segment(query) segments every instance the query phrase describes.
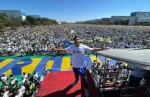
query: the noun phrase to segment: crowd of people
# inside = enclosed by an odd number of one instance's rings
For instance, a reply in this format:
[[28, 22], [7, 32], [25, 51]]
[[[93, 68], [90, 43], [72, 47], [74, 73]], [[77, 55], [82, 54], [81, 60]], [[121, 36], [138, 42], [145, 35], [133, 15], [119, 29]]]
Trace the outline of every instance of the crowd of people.
[[105, 64], [101, 64], [100, 62], [96, 62], [96, 60], [94, 60], [92, 67], [90, 70], [92, 77], [94, 81], [96, 87], [105, 88], [111, 87], [113, 89], [117, 88], [130, 87], [147, 86], [149, 86], [150, 84], [149, 85], [150, 79], [150, 71], [148, 70], [143, 69], [135, 66], [131, 66], [131, 64], [127, 64], [126, 62], [120, 61], [119, 61], [115, 64], [111, 64], [108, 62]]
[[38, 90], [39, 87], [43, 79], [43, 76], [39, 75], [38, 73], [34, 71], [33, 74], [23, 72], [21, 82], [18, 81], [20, 80], [14, 77], [16, 76], [11, 75], [7, 76], [6, 73], [3, 73], [1, 77], [0, 76], [0, 81], [2, 84], [0, 90], [0, 96], [3, 97], [31, 97], [35, 95]]
[[[128, 26], [104, 25], [75, 25], [71, 24], [73, 25], [60, 25], [40, 26], [32, 26], [34, 27], [29, 26], [21, 27], [16, 30], [17, 31], [12, 30], [8, 30], [5, 32], [0, 32], [0, 56], [3, 55], [14, 55], [18, 54], [18, 53], [22, 55], [29, 54], [36, 54], [40, 53], [45, 54], [49, 53], [49, 49], [51, 48], [55, 48], [64, 47], [64, 42], [70, 42], [73, 38], [76, 35], [80, 36], [80, 39], [83, 39], [88, 41], [83, 41], [83, 45], [84, 44], [90, 47], [97, 47], [108, 46], [112, 48], [145, 48], [150, 40], [150, 29], [149, 27], [137, 26]], [[106, 42], [107, 41], [100, 41], [96, 39], [99, 38], [110, 38], [110, 40]], [[88, 40], [91, 40], [90, 43]]]
[[120, 61], [119, 61], [115, 64], [110, 63], [108, 59], [106, 64], [101, 64], [100, 62], [96, 62], [96, 60], [94, 60], [91, 70], [91, 73], [95, 83], [96, 87], [102, 87], [100, 88], [104, 87], [103, 88], [110, 86], [110, 87], [115, 86], [122, 87], [127, 86], [127, 83], [129, 75], [129, 71], [131, 70], [131, 66], [128, 64], [124, 62]]
[[[150, 44], [149, 45], [150, 37], [150, 28], [145, 26], [146, 27], [140, 26], [130, 26], [102, 25], [75, 25], [71, 24], [73, 25], [61, 25], [39, 26], [29, 26], [21, 27], [16, 30], [8, 30], [5, 32], [0, 32], [0, 56], [26, 55], [43, 54], [50, 54], [54, 53], [52, 49], [58, 48], [58, 49], [62, 47], [64, 48], [66, 47], [65, 43], [70, 44], [73, 39], [73, 37], [77, 35], [80, 39], [83, 44], [92, 48], [102, 48], [106, 46], [108, 47], [115, 48], [148, 48]], [[0, 89], [1, 93], [0, 95], [4, 95], [3, 96], [7, 95], [6, 97], [9, 95], [13, 97], [27, 96], [31, 96], [36, 89], [37, 89], [41, 82], [43, 78], [38, 76], [38, 75], [35, 71], [32, 75], [24, 73], [23, 72], [22, 79], [22, 84], [19, 85], [17, 79], [11, 75], [10, 74], [9, 79], [4, 73], [1, 77], [1, 81], [3, 85]], [[99, 63], [92, 66], [95, 66], [92, 68], [97, 68], [102, 70], [101, 72], [96, 72], [96, 79], [99, 79], [101, 74], [105, 76], [105, 71], [102, 71], [106, 68], [111, 69], [109, 71], [118, 73], [117, 77], [117, 79], [122, 78], [120, 77], [126, 76], [127, 70], [122, 68], [121, 71], [117, 71], [118, 68], [117, 65], [111, 65], [111, 67], [107, 67], [107, 65], [103, 65]], [[122, 75], [119, 75], [118, 72], [121, 72]], [[109, 39], [106, 42], [105, 39]], [[98, 82], [101, 83], [100, 79]], [[116, 75], [110, 75], [112, 76], [116, 76]], [[111, 81], [115, 81], [113, 80], [108, 80]]]

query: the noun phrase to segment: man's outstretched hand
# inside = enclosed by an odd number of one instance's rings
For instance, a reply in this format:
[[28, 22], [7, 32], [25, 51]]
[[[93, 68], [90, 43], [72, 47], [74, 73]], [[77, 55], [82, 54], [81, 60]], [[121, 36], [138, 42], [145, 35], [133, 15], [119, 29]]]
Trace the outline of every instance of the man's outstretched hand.
[[110, 47], [103, 47], [102, 50], [106, 50], [110, 49]]
[[50, 51], [50, 52], [54, 52], [55, 50], [55, 48], [51, 48]]

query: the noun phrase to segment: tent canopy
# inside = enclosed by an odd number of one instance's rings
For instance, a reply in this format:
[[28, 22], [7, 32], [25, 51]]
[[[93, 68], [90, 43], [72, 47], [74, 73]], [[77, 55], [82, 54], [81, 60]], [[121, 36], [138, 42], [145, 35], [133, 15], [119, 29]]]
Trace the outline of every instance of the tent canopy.
[[132, 65], [148, 70], [150, 70], [150, 49], [110, 49], [108, 50], [98, 51], [97, 53], [100, 55], [114, 59], [123, 61], [127, 62]]

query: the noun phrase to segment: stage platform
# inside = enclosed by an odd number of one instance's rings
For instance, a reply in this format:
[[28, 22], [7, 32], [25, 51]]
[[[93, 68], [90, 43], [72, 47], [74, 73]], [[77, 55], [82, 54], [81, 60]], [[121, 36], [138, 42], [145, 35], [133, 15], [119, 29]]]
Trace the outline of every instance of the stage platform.
[[[67, 70], [69, 71], [52, 72], [46, 75], [43, 81], [40, 86], [38, 93], [37, 92], [36, 97], [85, 97], [84, 94], [83, 81], [82, 83], [81, 77], [78, 83], [74, 86], [72, 87], [70, 84], [75, 80], [74, 75], [72, 70]], [[87, 71], [88, 87], [90, 93], [90, 97], [101, 97], [98, 91], [95, 87], [91, 77], [88, 71]]]

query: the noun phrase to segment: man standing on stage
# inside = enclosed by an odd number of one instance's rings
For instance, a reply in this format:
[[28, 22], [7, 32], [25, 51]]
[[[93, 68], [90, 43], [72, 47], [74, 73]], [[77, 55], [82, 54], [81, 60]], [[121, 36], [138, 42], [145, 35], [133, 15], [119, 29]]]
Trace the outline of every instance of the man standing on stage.
[[[79, 79], [79, 75], [81, 75], [81, 77], [84, 83], [84, 87], [85, 95], [87, 97], [89, 97], [89, 94], [87, 82], [86, 73], [85, 74], [86, 70], [86, 63], [84, 55], [86, 52], [90, 52], [103, 50], [104, 49], [96, 48], [91, 48], [82, 44], [80, 44], [80, 40], [78, 36], [75, 36], [74, 39], [74, 44], [64, 49], [63, 48], [57, 49], [53, 49], [52, 51], [62, 52], [64, 51], [73, 53], [72, 60], [72, 64], [71, 62], [73, 69], [73, 70], [75, 77], [75, 81], [71, 84], [72, 86], [76, 85]], [[104, 48], [107, 49], [109, 48]]]

